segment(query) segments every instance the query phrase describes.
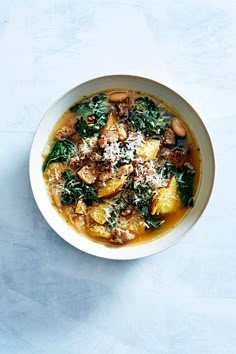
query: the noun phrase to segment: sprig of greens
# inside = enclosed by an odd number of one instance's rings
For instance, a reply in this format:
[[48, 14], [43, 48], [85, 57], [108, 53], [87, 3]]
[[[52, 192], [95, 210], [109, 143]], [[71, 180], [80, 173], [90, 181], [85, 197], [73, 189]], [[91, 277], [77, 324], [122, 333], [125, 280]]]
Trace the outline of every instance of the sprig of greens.
[[68, 158], [72, 156], [76, 153], [77, 149], [77, 146], [71, 141], [67, 139], [61, 140], [56, 139], [53, 144], [51, 150], [46, 159], [43, 165], [43, 172], [45, 172], [49, 164], [53, 162], [60, 162], [68, 160]]
[[150, 206], [151, 200], [153, 196], [153, 192], [152, 187], [148, 184], [144, 185], [140, 184], [134, 188], [133, 201], [133, 205], [137, 207], [141, 214], [145, 218], [145, 222], [148, 226], [149, 227], [156, 228], [160, 227], [164, 220], [162, 217], [158, 216], [154, 216], [150, 214]]
[[193, 197], [193, 183], [195, 172], [193, 169], [188, 167], [188, 165], [184, 165], [184, 166], [181, 171], [177, 174], [177, 183], [179, 195], [182, 203], [184, 207], [188, 206], [193, 207], [194, 202]]
[[107, 115], [104, 114], [99, 117], [96, 117], [96, 121], [91, 124], [87, 123], [87, 122], [83, 117], [79, 118], [76, 124], [76, 128], [80, 136], [86, 137], [90, 137], [94, 135], [96, 133], [98, 133], [101, 127], [106, 125], [107, 119]]
[[[106, 125], [107, 119], [107, 112], [111, 109], [111, 105], [107, 97], [108, 96], [104, 94], [100, 94], [95, 96], [89, 101], [79, 103], [70, 108], [71, 111], [81, 116], [78, 120], [76, 124], [76, 128], [79, 134], [84, 137], [88, 137], [92, 136], [99, 131], [101, 127]], [[86, 119], [90, 116], [94, 116], [95, 120], [91, 123]]]
[[149, 136], [158, 135], [165, 129], [167, 123], [164, 116], [163, 112], [160, 112], [159, 106], [152, 101], [152, 100], [147, 97], [138, 97], [135, 102], [135, 106], [133, 110], [129, 112], [129, 119], [137, 131], [142, 131], [145, 135]]
[[81, 198], [83, 198], [83, 200], [86, 204], [90, 206], [94, 201], [98, 202], [102, 201], [97, 197], [97, 192], [94, 186], [88, 185], [87, 185], [80, 180], [73, 171], [69, 170], [66, 170], [62, 175], [62, 176], [64, 180], [64, 186], [61, 198], [61, 203], [65, 205], [66, 204], [71, 204], [76, 202]]

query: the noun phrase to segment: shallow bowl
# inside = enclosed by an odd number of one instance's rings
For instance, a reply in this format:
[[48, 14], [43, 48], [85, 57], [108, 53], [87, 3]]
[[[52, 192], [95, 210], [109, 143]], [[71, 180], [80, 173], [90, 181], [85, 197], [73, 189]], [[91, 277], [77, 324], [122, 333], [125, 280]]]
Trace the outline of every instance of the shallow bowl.
[[[154, 254], [168, 248], [182, 238], [198, 220], [206, 207], [213, 189], [215, 166], [213, 149], [209, 135], [201, 119], [194, 109], [179, 95], [169, 88], [159, 83], [146, 78], [126, 75], [112, 75], [94, 79], [81, 84], [70, 90], [60, 98], [51, 106], [42, 119], [39, 125], [33, 140], [30, 157], [30, 180], [34, 197], [39, 208], [44, 217], [53, 230], [66, 241], [75, 247], [90, 254], [101, 257], [121, 260], [138, 258]], [[91, 95], [95, 93], [114, 88], [133, 89], [138, 91], [145, 92], [162, 100], [184, 117], [195, 136], [201, 151], [202, 166], [200, 179], [195, 199], [195, 205], [175, 227], [160, 237], [148, 241], [143, 243], [128, 245], [119, 247], [109, 246], [96, 242], [80, 233], [76, 232], [73, 228], [69, 226], [52, 205], [51, 200], [47, 192], [45, 182], [43, 178], [42, 169], [43, 160], [42, 153], [47, 143], [51, 131], [57, 121], [65, 111], [82, 97]]]

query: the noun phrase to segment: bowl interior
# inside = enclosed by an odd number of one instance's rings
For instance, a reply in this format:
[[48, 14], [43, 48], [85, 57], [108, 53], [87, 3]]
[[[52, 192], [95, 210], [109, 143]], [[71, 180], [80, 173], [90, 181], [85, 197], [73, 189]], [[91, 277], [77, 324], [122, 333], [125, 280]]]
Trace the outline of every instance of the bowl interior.
[[[213, 186], [215, 166], [212, 145], [207, 131], [201, 119], [192, 107], [180, 96], [172, 90], [157, 82], [141, 77], [125, 75], [112, 75], [91, 80], [76, 87], [71, 90], [53, 104], [46, 113], [40, 123], [35, 135], [32, 145], [30, 157], [30, 178], [33, 194], [40, 210], [46, 220], [56, 233], [73, 246], [81, 250], [94, 255], [106, 258], [115, 259], [133, 259], [142, 257], [162, 251], [172, 245], [184, 236], [189, 229], [195, 224], [204, 210], [210, 197]], [[66, 110], [82, 97], [96, 93], [96, 92], [114, 88], [133, 89], [148, 93], [166, 102], [169, 106], [174, 108], [186, 120], [193, 131], [201, 150], [202, 166], [202, 171], [196, 198], [195, 205], [187, 214], [180, 223], [171, 230], [162, 236], [144, 243], [118, 247], [104, 245], [96, 242], [77, 232], [64, 221], [57, 211], [52, 205], [46, 190], [46, 186], [42, 174], [42, 166], [43, 160], [42, 153], [44, 148], [47, 143], [49, 135], [56, 122]]]

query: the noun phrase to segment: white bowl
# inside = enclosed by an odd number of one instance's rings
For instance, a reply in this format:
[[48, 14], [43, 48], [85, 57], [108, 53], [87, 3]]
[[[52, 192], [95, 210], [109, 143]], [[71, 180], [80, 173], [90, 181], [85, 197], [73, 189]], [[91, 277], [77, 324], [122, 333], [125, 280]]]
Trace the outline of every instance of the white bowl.
[[[105, 258], [122, 260], [139, 258], [157, 253], [167, 248], [175, 243], [182, 238], [197, 221], [206, 207], [212, 191], [214, 179], [215, 166], [213, 148], [207, 131], [201, 119], [195, 111], [183, 98], [173, 91], [160, 83], [141, 77], [125, 75], [114, 75], [97, 78], [81, 84], [72, 89], [54, 103], [49, 109], [41, 121], [35, 135], [32, 145], [30, 157], [30, 179], [33, 193], [37, 204], [41, 212], [48, 223], [54, 230], [59, 235], [66, 241], [75, 247], [90, 254]], [[48, 195], [42, 173], [42, 165], [43, 161], [42, 152], [47, 142], [50, 133], [56, 122], [64, 112], [83, 96], [87, 96], [103, 90], [111, 89], [113, 88], [121, 88], [134, 89], [138, 91], [146, 92], [163, 100], [173, 107], [183, 116], [194, 133], [199, 145], [201, 151], [202, 165], [202, 172], [194, 206], [181, 221], [170, 231], [155, 239], [143, 243], [118, 247], [109, 246], [96, 242], [89, 238], [77, 232], [67, 224], [52, 205]]]

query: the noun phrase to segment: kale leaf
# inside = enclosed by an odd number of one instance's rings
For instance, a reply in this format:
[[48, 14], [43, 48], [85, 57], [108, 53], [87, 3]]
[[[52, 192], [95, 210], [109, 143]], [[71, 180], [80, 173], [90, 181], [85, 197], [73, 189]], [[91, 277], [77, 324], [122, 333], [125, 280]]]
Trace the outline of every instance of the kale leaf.
[[48, 166], [51, 162], [60, 162], [68, 160], [69, 157], [73, 156], [73, 155], [77, 150], [77, 148], [75, 144], [71, 141], [67, 139], [61, 140], [56, 139], [53, 144], [51, 150], [46, 159], [43, 165], [43, 172], [45, 172]]
[[141, 214], [145, 218], [145, 222], [149, 227], [156, 228], [160, 227], [164, 220], [162, 217], [158, 216], [154, 216], [150, 214], [150, 206], [151, 200], [153, 196], [153, 191], [150, 185], [149, 184], [143, 185], [141, 184], [134, 188], [133, 206], [134, 205], [137, 207]]
[[179, 196], [184, 207], [190, 206], [193, 207], [193, 183], [195, 172], [195, 170], [194, 170], [187, 165], [183, 165], [185, 166], [181, 169], [177, 175], [177, 186], [179, 194]]
[[81, 184], [79, 180], [76, 176], [74, 172], [70, 170], [66, 170], [62, 175], [62, 176], [64, 180], [64, 186], [61, 198], [61, 203], [65, 205], [66, 204], [71, 204], [75, 202], [80, 198], [83, 196], [83, 190]]
[[107, 119], [107, 115], [104, 114], [99, 117], [96, 117], [96, 119], [94, 123], [90, 124], [89, 125], [83, 117], [79, 118], [76, 124], [76, 128], [80, 136], [86, 137], [90, 137], [92, 136], [99, 131], [101, 127], [106, 125]]
[[88, 116], [94, 113], [93, 112], [91, 105], [90, 107], [90, 102], [82, 102], [80, 103], [79, 103], [70, 108], [71, 111], [82, 116]]
[[165, 129], [166, 123], [163, 115], [160, 111], [159, 106], [155, 104], [152, 100], [147, 97], [138, 97], [135, 102], [135, 108], [129, 112], [129, 119], [132, 123], [135, 129], [141, 131], [145, 134], [149, 136], [158, 135]]
[[89, 206], [91, 206], [93, 202], [101, 202], [101, 199], [97, 197], [97, 192], [95, 187], [91, 185], [89, 185], [83, 184], [83, 201]]
[[[79, 134], [84, 137], [88, 137], [92, 136], [99, 131], [101, 127], [106, 125], [107, 119], [107, 112], [111, 109], [111, 105], [108, 100], [107, 95], [103, 94], [99, 94], [95, 96], [89, 101], [79, 103], [70, 108], [71, 111], [82, 116], [78, 120], [76, 124], [76, 128]], [[87, 117], [92, 115], [96, 118], [92, 123], [87, 122]]]
[[94, 186], [87, 185], [80, 180], [73, 171], [69, 170], [66, 170], [62, 175], [62, 176], [64, 180], [64, 186], [61, 199], [62, 204], [71, 204], [76, 202], [81, 198], [83, 198], [83, 201], [88, 205], [92, 205], [93, 201], [100, 202], [100, 200], [97, 196], [97, 192]]
[[111, 230], [117, 226], [119, 217], [120, 217], [121, 208], [117, 208], [117, 210], [115, 207], [111, 208], [110, 213], [108, 220], [108, 224]]
[[148, 215], [149, 211], [149, 207], [153, 192], [151, 187], [149, 184], [143, 185], [144, 184], [139, 184], [139, 185], [134, 187], [133, 192], [134, 192], [133, 197], [133, 203], [140, 211], [143, 216], [144, 216]]
[[92, 106], [93, 114], [97, 114], [99, 116], [106, 114], [111, 109], [111, 105], [110, 102], [109, 102], [106, 94], [102, 94], [102, 93], [93, 97], [90, 104]]
[[156, 215], [152, 215], [148, 214], [145, 218], [145, 221], [148, 226], [154, 228], [159, 228], [164, 222], [164, 221], [163, 217]]
[[76, 129], [80, 136], [87, 137], [93, 136], [94, 133], [93, 126], [91, 126], [86, 122], [84, 118], [80, 117], [82, 118], [79, 118], [76, 124]]
[[175, 165], [171, 162], [169, 161], [165, 161], [157, 170], [157, 171], [163, 178], [168, 179], [172, 177], [177, 175], [177, 169]]

